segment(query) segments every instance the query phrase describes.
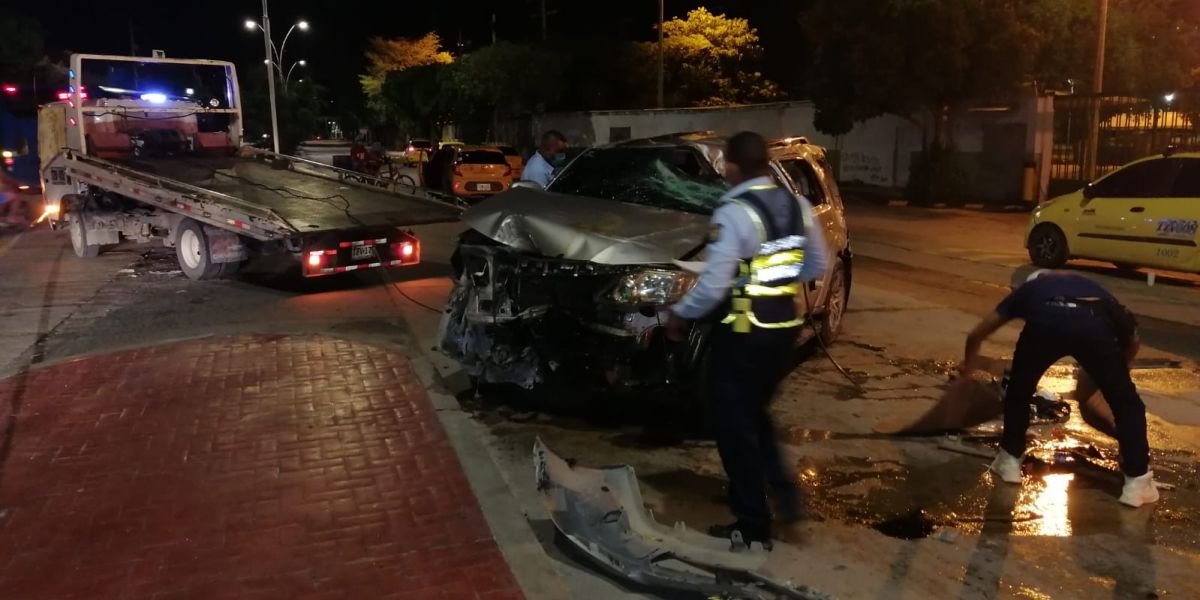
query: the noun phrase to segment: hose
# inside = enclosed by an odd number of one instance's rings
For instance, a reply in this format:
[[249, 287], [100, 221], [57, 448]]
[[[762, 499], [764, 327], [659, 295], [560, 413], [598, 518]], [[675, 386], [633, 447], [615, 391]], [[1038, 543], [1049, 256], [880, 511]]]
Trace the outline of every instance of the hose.
[[[817, 341], [823, 353], [826, 357], [839, 373], [857, 389], [861, 389], [861, 384], [853, 379], [846, 369], [837, 361], [829, 351], [821, 336], [821, 331], [815, 326], [815, 319], [809, 319], [805, 320], [805, 325], [809, 327], [813, 332], [814, 337]], [[803, 293], [807, 312], [811, 316], [813, 313], [811, 304], [807, 293]]]

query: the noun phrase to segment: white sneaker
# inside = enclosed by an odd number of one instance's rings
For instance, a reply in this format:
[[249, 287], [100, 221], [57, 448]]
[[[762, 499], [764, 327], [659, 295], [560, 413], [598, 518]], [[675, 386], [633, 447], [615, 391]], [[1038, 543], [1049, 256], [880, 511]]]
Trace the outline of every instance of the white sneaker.
[[1002, 481], [1012, 484], [1020, 484], [1022, 480], [1022, 472], [1021, 467], [1024, 456], [1018, 457], [1014, 457], [1001, 448], [989, 468], [990, 471], [998, 476]]
[[1144, 475], [1133, 478], [1126, 476], [1124, 486], [1118, 502], [1135, 508], [1147, 504], [1155, 502], [1159, 499], [1159, 493], [1155, 484], [1152, 471], [1148, 471]]

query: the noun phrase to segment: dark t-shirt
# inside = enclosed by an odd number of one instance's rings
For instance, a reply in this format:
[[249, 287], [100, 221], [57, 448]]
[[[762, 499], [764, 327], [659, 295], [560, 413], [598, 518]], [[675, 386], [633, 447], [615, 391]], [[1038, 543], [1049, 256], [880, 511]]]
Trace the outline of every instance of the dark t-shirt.
[[1016, 319], [1031, 320], [1050, 301], [1060, 297], [1067, 300], [1087, 298], [1095, 298], [1115, 301], [1114, 297], [1100, 285], [1085, 277], [1071, 273], [1047, 273], [1030, 282], [1026, 282], [1011, 293], [997, 306], [996, 312], [1007, 319]]

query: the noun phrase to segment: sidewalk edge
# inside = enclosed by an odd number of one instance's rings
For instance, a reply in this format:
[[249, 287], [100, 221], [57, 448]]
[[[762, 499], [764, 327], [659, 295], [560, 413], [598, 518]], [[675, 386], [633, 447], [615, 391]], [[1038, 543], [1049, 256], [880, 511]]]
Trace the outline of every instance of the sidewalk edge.
[[531, 528], [528, 518], [493, 458], [484, 441], [487, 432], [464, 412], [455, 398], [442, 391], [436, 369], [425, 356], [413, 356], [411, 365], [420, 380], [457, 455], [495, 540], [526, 597], [532, 600], [558, 600], [572, 597], [571, 592]]

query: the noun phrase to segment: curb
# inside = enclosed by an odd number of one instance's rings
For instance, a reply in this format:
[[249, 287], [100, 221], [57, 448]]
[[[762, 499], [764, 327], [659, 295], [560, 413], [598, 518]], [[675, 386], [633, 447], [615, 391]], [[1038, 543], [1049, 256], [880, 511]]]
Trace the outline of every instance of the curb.
[[495, 463], [484, 441], [488, 433], [463, 411], [455, 398], [444, 392], [436, 368], [425, 356], [412, 356], [412, 368], [420, 380], [456, 453], [496, 542], [527, 599], [535, 600], [555, 600], [572, 597], [571, 593], [531, 528], [529, 519]]

